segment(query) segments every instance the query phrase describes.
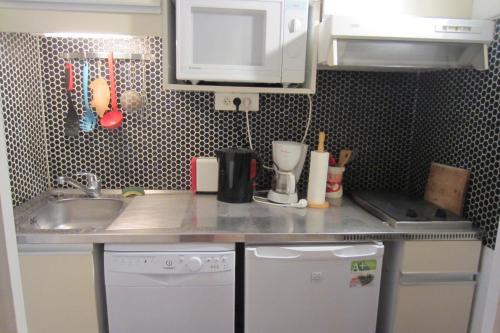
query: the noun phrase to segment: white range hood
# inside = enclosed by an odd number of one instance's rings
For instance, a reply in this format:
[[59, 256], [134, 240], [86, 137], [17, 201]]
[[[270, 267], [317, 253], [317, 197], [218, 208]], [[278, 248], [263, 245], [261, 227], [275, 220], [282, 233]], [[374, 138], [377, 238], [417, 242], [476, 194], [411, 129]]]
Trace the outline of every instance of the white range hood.
[[382, 17], [359, 17], [337, 16], [325, 16], [320, 28], [319, 51], [319, 64], [334, 69], [365, 70], [401, 70], [424, 69], [457, 68], [468, 68], [472, 67], [481, 70], [488, 69], [488, 45], [492, 41], [494, 32], [494, 21], [427, 18], [408, 16]]

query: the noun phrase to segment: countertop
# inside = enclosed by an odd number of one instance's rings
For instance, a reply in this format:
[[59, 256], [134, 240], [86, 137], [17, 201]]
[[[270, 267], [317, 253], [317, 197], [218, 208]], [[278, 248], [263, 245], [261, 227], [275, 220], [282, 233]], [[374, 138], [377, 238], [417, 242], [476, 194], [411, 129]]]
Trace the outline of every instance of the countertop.
[[[415, 239], [479, 239], [479, 231], [474, 228], [459, 228], [447, 229], [425, 228], [395, 229], [366, 211], [347, 197], [335, 202], [329, 209], [301, 209], [267, 205], [254, 202], [245, 204], [233, 204], [218, 202], [215, 195], [195, 195], [187, 191], [175, 192], [154, 191], [144, 196], [126, 199], [127, 205], [117, 218], [104, 230], [40, 230], [27, 228], [29, 217], [39, 207], [49, 200], [51, 195], [46, 193], [15, 209], [18, 242], [22, 244], [35, 243], [156, 243], [179, 242], [236, 242], [261, 243], [314, 242]], [[116, 196], [110, 192], [104, 195]]]

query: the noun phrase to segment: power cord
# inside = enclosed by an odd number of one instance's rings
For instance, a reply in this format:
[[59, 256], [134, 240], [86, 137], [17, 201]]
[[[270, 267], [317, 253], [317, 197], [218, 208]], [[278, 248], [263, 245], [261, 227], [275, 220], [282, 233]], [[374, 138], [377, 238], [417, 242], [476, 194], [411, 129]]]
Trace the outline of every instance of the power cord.
[[[251, 102], [249, 98], [244, 98], [243, 103], [246, 121], [247, 135], [249, 146], [253, 151], [253, 145], [251, 136], [251, 132], [249, 116], [249, 108]], [[301, 143], [304, 144], [307, 138], [311, 123], [312, 119], [313, 105], [311, 95], [305, 95], [307, 96], [309, 108], [308, 117], [305, 129], [304, 135], [302, 139]], [[236, 108], [236, 112], [239, 112], [242, 101], [239, 97], [233, 98], [233, 103]], [[273, 170], [273, 168], [265, 165], [263, 165], [263, 168], [269, 170]]]
[[307, 96], [309, 104], [309, 109], [308, 118], [304, 134], [303, 138], [301, 142], [303, 144], [304, 144], [307, 138], [308, 132], [309, 131], [312, 118], [313, 105], [311, 95], [308, 94]]
[[248, 98], [244, 98], [243, 102], [244, 110], [246, 118], [246, 122], [248, 139], [249, 145], [251, 150], [253, 150], [253, 146], [252, 142], [250, 125], [249, 116], [249, 109], [251, 102], [249, 98], [247, 97]]
[[307, 208], [308, 203], [306, 199], [300, 199], [297, 203], [283, 204], [272, 202], [267, 199], [267, 198], [259, 196], [253, 196], [253, 200], [258, 203], [263, 204], [274, 206], [288, 207], [295, 208]]

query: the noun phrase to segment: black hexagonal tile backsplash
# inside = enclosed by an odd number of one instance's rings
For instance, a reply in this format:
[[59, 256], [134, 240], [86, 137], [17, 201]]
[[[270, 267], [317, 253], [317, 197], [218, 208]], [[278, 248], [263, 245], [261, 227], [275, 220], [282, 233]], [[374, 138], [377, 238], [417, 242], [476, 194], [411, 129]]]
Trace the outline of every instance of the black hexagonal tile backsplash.
[[[244, 114], [214, 111], [214, 94], [162, 90], [162, 43], [159, 37], [123, 39], [69, 39], [6, 33], [0, 33], [0, 91], [2, 95], [14, 203], [18, 205], [56, 184], [56, 177], [83, 171], [95, 172], [101, 177], [105, 188], [120, 188], [131, 185], [154, 189], [188, 189], [190, 185], [189, 159], [193, 156], [211, 156], [217, 149], [230, 146], [247, 146]], [[491, 49], [491, 70], [487, 72], [468, 70], [455, 70], [421, 73], [395, 73], [318, 71], [318, 87], [313, 99], [312, 125], [306, 142], [313, 149], [319, 130], [327, 132], [327, 150], [337, 154], [344, 146], [359, 150], [358, 157], [345, 174], [346, 189], [377, 189], [422, 191], [430, 162], [435, 161], [471, 169], [473, 176], [465, 214], [487, 231], [486, 243], [493, 248], [498, 216], [498, 155], [500, 62], [498, 31]], [[147, 97], [148, 103], [145, 112], [126, 113], [122, 128], [110, 131], [100, 128], [89, 134], [81, 133], [75, 138], [64, 137], [63, 126], [67, 107], [64, 91], [64, 60], [59, 56], [61, 52], [89, 51], [110, 52], [146, 52], [155, 56], [155, 61], [149, 62], [118, 60], [116, 65], [118, 94], [129, 89], [141, 90]], [[272, 140], [301, 140], [308, 114], [308, 98], [303, 95], [260, 94], [260, 111], [250, 114], [253, 142], [264, 163], [270, 164]], [[81, 73], [83, 61], [73, 61], [75, 68], [77, 110], [82, 111]], [[92, 77], [105, 74], [105, 61], [88, 60]], [[262, 188], [269, 188], [271, 175], [263, 172], [257, 181]], [[306, 187], [307, 167], [299, 184], [303, 192]]]
[[[49, 150], [49, 168], [53, 186], [58, 175], [71, 175], [82, 170], [96, 172], [102, 179], [104, 188], [120, 188], [131, 185], [154, 189], [188, 189], [190, 185], [190, 160], [192, 156], [213, 156], [216, 149], [234, 146], [247, 146], [245, 119], [242, 113], [214, 111], [214, 94], [161, 90], [162, 80], [161, 39], [157, 37], [131, 39], [127, 45], [121, 40], [41, 38], [42, 64], [45, 74], [43, 83], [48, 140], [53, 148]], [[323, 130], [328, 134], [327, 149], [337, 153], [342, 148], [349, 146], [360, 150], [359, 158], [346, 175], [346, 188], [404, 189], [407, 181], [405, 157], [410, 148], [411, 138], [408, 134], [411, 128], [417, 74], [397, 73], [377, 73], [319, 72], [318, 94], [313, 98], [314, 110], [312, 125], [307, 141], [313, 149], [318, 131]], [[116, 64], [118, 96], [126, 89], [144, 90], [150, 104], [143, 113], [126, 113], [123, 127], [113, 131], [99, 128], [92, 134], [81, 133], [77, 138], [65, 138], [63, 128], [66, 105], [64, 98], [63, 77], [64, 60], [58, 55], [62, 52], [89, 51], [149, 52], [157, 60], [148, 62], [118, 60]], [[250, 114], [252, 134], [256, 149], [265, 163], [270, 164], [272, 140], [301, 140], [308, 114], [308, 101], [305, 95], [279, 95], [265, 94], [260, 96], [260, 111]], [[82, 61], [74, 61], [77, 109], [82, 110], [81, 79]], [[102, 73], [103, 64], [91, 59], [89, 63], [92, 78]], [[271, 176], [264, 173], [259, 178], [260, 187], [269, 187]], [[139, 79], [144, 70], [146, 77], [144, 88]], [[306, 169], [302, 176], [301, 188], [305, 189]]]
[[409, 170], [411, 190], [420, 194], [424, 192], [430, 162], [434, 161], [471, 170], [470, 186], [464, 208], [464, 215], [480, 225], [485, 234], [484, 243], [494, 249], [500, 215], [500, 19], [496, 24], [495, 40], [490, 46], [489, 53], [490, 71], [456, 70], [423, 73], [419, 74], [418, 85], [418, 93], [414, 123], [414, 140], [411, 166]]

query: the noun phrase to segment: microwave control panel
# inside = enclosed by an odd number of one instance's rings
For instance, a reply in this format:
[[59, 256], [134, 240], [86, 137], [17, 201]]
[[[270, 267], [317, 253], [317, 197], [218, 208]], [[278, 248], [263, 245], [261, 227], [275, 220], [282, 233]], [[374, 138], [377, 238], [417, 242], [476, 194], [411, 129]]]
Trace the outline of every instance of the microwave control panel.
[[284, 0], [283, 51], [283, 74], [282, 81], [288, 83], [300, 83], [304, 82], [305, 76], [306, 59], [307, 37], [308, 26], [309, 4], [309, 0]]

